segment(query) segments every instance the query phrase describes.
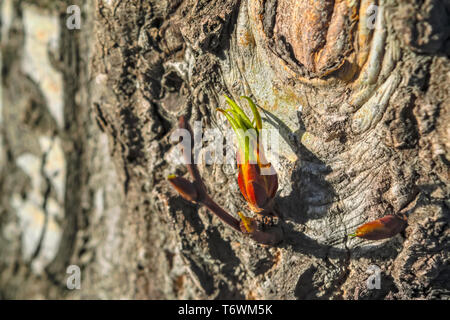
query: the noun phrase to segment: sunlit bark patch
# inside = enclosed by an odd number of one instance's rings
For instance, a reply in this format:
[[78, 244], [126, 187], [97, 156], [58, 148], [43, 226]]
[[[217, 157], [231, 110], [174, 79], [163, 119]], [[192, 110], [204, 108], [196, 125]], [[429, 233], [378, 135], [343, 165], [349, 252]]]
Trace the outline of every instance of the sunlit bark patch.
[[[356, 1], [342, 0], [337, 1], [327, 0], [316, 1], [270, 0], [249, 3], [250, 14], [257, 27], [257, 38], [261, 39], [266, 49], [279, 59], [278, 63], [289, 73], [302, 81], [320, 84], [322, 79], [326, 81], [328, 76], [347, 82], [355, 82], [368, 62], [372, 65], [367, 68], [372, 71], [374, 61], [382, 61], [383, 51], [377, 50], [384, 45], [386, 32], [384, 28], [383, 11], [384, 2], [371, 0]], [[378, 76], [379, 68], [374, 72], [365, 72], [363, 76], [371, 81]]]

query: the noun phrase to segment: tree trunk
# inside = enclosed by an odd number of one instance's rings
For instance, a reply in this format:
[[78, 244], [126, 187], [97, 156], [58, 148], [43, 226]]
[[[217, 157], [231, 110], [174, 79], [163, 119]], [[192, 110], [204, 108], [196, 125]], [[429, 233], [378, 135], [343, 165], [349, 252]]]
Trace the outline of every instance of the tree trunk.
[[[0, 117], [0, 298], [271, 299], [437, 299], [450, 298], [449, 219], [450, 104], [450, 6], [448, 1], [431, 0], [419, 1], [371, 0], [351, 1], [237, 0], [21, 1], [3, 0], [2, 5], [2, 101]], [[205, 208], [185, 202], [167, 183], [168, 174], [188, 175], [185, 167], [177, 163], [176, 145], [170, 138], [181, 114], [193, 125], [199, 120], [204, 129], [229, 130], [229, 125], [215, 108], [225, 106], [224, 93], [238, 101], [241, 95], [252, 96], [262, 111], [264, 128], [278, 130], [279, 149], [270, 153], [278, 172], [279, 186], [275, 204], [284, 219], [277, 222], [283, 233], [283, 241], [275, 246], [263, 246], [228, 227]], [[199, 168], [210, 195], [233, 216], [240, 210], [250, 214], [237, 185], [237, 172], [232, 164], [199, 164]], [[407, 216], [407, 229], [392, 238], [376, 241], [346, 237], [360, 225], [388, 214]], [[72, 30], [67, 27], [67, 7], [74, 4], [81, 8], [81, 28]], [[71, 264], [81, 268], [81, 288], [71, 290], [67, 284]], [[372, 289], [367, 281], [375, 267], [380, 268], [380, 289]]]

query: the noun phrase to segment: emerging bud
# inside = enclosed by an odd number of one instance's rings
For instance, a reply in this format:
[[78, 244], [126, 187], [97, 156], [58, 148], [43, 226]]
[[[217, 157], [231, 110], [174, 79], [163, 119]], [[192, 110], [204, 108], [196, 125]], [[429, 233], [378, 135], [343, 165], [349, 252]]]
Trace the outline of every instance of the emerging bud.
[[[231, 108], [225, 110], [217, 109], [226, 116], [237, 136], [238, 140], [237, 162], [239, 171], [238, 176], [238, 182], [241, 192], [248, 203], [252, 211], [259, 213], [272, 213], [273, 199], [278, 188], [278, 182], [277, 175], [271, 164], [266, 160], [262, 147], [259, 140], [262, 127], [261, 117], [256, 106], [250, 98], [243, 96], [248, 102], [254, 117], [252, 122], [247, 116], [241, 108], [231, 99], [225, 96], [227, 102]], [[265, 173], [269, 172], [271, 174], [263, 174], [263, 169]]]
[[388, 215], [379, 219], [369, 222], [358, 227], [355, 233], [348, 235], [354, 237], [358, 237], [369, 240], [379, 240], [388, 238], [392, 237], [402, 231], [403, 231], [406, 226], [406, 221], [398, 216], [392, 215]]
[[[187, 168], [193, 180], [193, 183], [184, 178], [173, 175], [168, 175], [168, 180], [184, 199], [203, 205], [224, 222], [235, 230], [246, 234], [251, 238], [261, 244], [270, 245], [275, 245], [281, 241], [283, 236], [282, 228], [266, 225], [258, 223], [255, 219], [246, 217], [240, 212], [241, 221], [235, 218], [217, 204], [208, 194], [197, 167], [193, 161], [186, 161]], [[192, 137], [192, 131], [187, 121], [182, 117], [179, 118], [179, 128], [188, 130]], [[261, 128], [261, 120], [256, 119], [257, 127]]]
[[198, 201], [198, 193], [194, 184], [188, 180], [182, 177], [180, 177], [173, 175], [168, 175], [168, 180], [171, 184], [178, 192], [183, 198], [191, 202], [194, 202]]

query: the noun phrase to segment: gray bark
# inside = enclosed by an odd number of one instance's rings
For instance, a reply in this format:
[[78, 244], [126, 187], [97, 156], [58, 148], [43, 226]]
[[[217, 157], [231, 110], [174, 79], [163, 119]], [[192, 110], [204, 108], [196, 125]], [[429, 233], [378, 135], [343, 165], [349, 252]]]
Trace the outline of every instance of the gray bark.
[[[261, 1], [154, 0], [146, 1], [2, 1], [2, 102], [0, 122], [0, 298], [263, 299], [448, 299], [450, 295], [449, 244], [450, 62], [450, 7], [446, 1], [312, 1], [269, 0]], [[277, 167], [280, 185], [275, 205], [286, 219], [278, 222], [284, 233], [283, 242], [274, 247], [263, 246], [232, 230], [204, 208], [187, 203], [168, 185], [166, 177], [172, 173], [188, 176], [185, 167], [175, 164], [175, 146], [169, 139], [181, 114], [191, 122], [201, 121], [204, 128], [218, 128], [224, 132], [229, 126], [215, 109], [224, 105], [223, 93], [238, 100], [240, 95], [251, 95], [263, 110], [263, 127], [279, 130], [280, 149]], [[232, 215], [247, 208], [237, 185], [237, 171], [227, 163], [198, 166], [212, 197]], [[409, 218], [406, 230], [393, 238], [379, 241], [346, 238], [361, 224], [388, 214], [404, 214]], [[81, 30], [68, 30], [66, 8], [73, 3], [82, 9]], [[81, 268], [81, 290], [68, 290], [66, 269], [72, 264]], [[381, 290], [369, 290], [366, 282], [371, 264], [381, 268]], [[378, 14], [372, 22], [368, 7], [376, 4]]]

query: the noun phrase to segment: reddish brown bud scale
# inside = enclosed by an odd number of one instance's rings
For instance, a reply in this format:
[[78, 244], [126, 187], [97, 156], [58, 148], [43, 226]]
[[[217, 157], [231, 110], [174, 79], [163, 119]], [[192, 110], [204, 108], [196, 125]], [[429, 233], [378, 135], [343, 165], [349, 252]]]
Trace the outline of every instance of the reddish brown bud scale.
[[392, 215], [388, 215], [379, 219], [369, 222], [358, 227], [355, 233], [348, 236], [358, 237], [369, 240], [379, 240], [389, 238], [394, 236], [405, 229], [406, 225], [406, 221], [398, 216]]
[[168, 175], [168, 180], [174, 188], [176, 190], [177, 190], [180, 195], [185, 199], [192, 202], [196, 202], [198, 199], [198, 193], [194, 184], [188, 180], [182, 177], [179, 177], [174, 175], [170, 175], [169, 177]]
[[267, 209], [271, 209], [270, 206], [278, 188], [278, 183], [277, 174], [267, 175], [261, 175], [261, 167], [259, 163], [255, 164], [246, 163], [240, 164], [238, 161], [238, 184], [242, 194], [253, 212], [259, 213]]

